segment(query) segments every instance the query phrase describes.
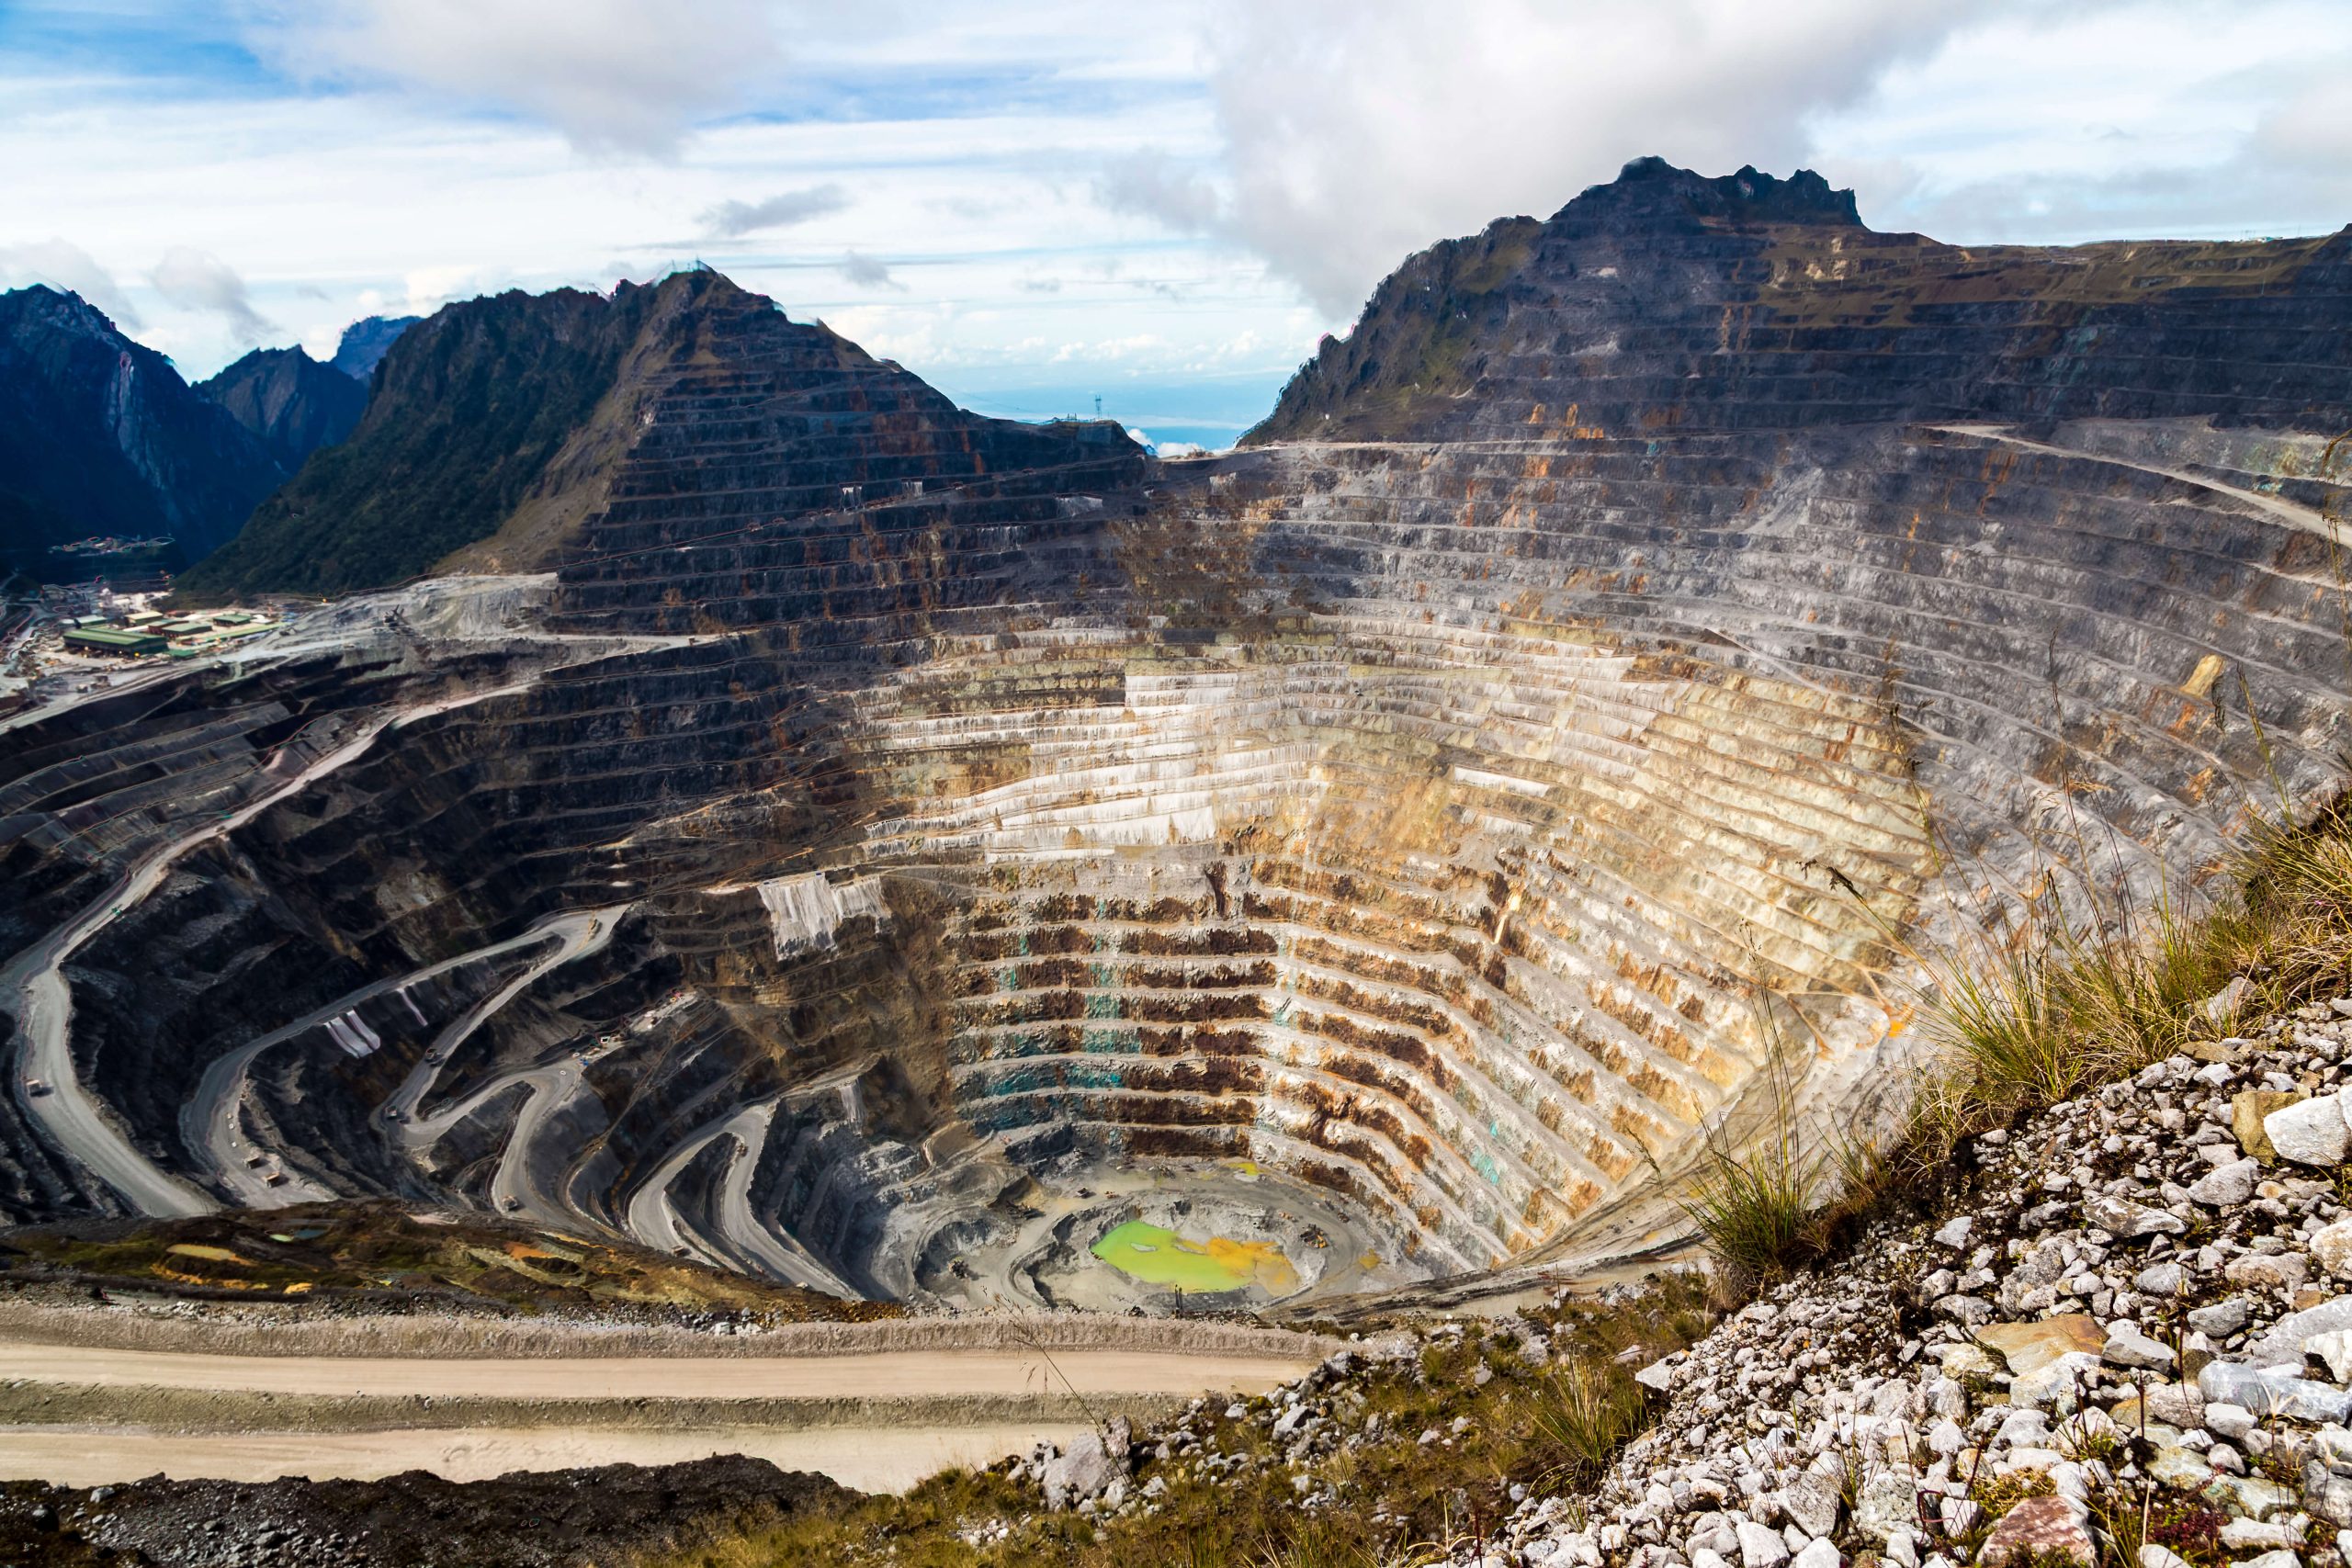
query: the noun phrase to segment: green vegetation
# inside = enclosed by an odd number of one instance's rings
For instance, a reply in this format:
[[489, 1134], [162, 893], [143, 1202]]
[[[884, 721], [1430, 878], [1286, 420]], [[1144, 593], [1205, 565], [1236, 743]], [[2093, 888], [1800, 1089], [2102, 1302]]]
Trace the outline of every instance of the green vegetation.
[[1802, 1148], [1793, 1124], [1783, 1113], [1767, 1137], [1756, 1146], [1737, 1151], [1723, 1139], [1711, 1140], [1681, 1204], [1694, 1224], [1713, 1255], [1739, 1287], [1778, 1272], [1797, 1257], [1810, 1252], [1823, 1162]]
[[[1133, 1483], [1166, 1483], [1156, 1511], [1091, 1519], [1074, 1513], [1044, 1514], [1035, 1487], [1015, 1484], [1002, 1470], [945, 1472], [900, 1497], [871, 1497], [643, 1560], [647, 1568], [767, 1568], [893, 1563], [907, 1568], [1123, 1568], [1149, 1563], [1223, 1568], [1403, 1568], [1441, 1559], [1446, 1547], [1478, 1542], [1510, 1511], [1510, 1488], [1586, 1485], [1650, 1419], [1644, 1394], [1619, 1357], [1636, 1363], [1687, 1347], [1710, 1325], [1700, 1280], [1675, 1275], [1634, 1302], [1605, 1307], [1582, 1303], [1528, 1313], [1550, 1338], [1553, 1359], [1533, 1369], [1505, 1338], [1485, 1339], [1472, 1322], [1458, 1342], [1430, 1341], [1417, 1360], [1381, 1364], [1349, 1380], [1330, 1405], [1341, 1429], [1369, 1436], [1293, 1472], [1267, 1436], [1265, 1399], [1245, 1401], [1249, 1416], [1231, 1421], [1214, 1410], [1192, 1420], [1204, 1454], [1240, 1455], [1248, 1461], [1205, 1475], [1194, 1458], [1143, 1461]], [[1302, 1472], [1342, 1499], [1329, 1508], [1306, 1506], [1292, 1478]]]
[[257, 507], [236, 537], [177, 580], [179, 602], [206, 603], [269, 591], [328, 595], [393, 583], [419, 574], [456, 549], [494, 534], [609, 389], [662, 289], [693, 285], [691, 275], [656, 286], [619, 288], [611, 299], [570, 288], [535, 297], [516, 291], [451, 306], [401, 335], [379, 367], [366, 415], [346, 442], [314, 452], [294, 478]]

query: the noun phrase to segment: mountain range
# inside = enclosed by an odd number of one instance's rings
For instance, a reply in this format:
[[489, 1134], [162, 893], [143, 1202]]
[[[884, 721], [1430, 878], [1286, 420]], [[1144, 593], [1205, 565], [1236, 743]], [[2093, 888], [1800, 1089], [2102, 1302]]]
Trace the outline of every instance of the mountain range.
[[42, 572], [57, 546], [96, 536], [168, 540], [166, 566], [198, 560], [238, 535], [256, 504], [300, 469], [312, 452], [342, 441], [357, 423], [368, 399], [367, 374], [413, 320], [368, 319], [348, 328], [331, 366], [313, 361], [300, 347], [257, 349], [192, 388], [166, 357], [130, 340], [106, 315], [74, 293], [36, 285], [0, 294], [0, 563]]

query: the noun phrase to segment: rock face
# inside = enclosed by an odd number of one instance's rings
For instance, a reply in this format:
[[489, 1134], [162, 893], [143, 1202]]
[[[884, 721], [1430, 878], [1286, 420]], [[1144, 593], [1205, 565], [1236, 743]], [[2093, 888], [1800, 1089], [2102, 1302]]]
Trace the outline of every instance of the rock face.
[[1877, 234], [1860, 224], [1851, 198], [1807, 171], [1783, 181], [1750, 169], [1712, 180], [1648, 158], [1581, 196], [1546, 222], [1516, 218], [1416, 255], [1379, 288], [1349, 340], [1328, 340], [1248, 440], [1531, 437], [1583, 431], [1600, 437], [1814, 428], [1897, 421], [2217, 418], [2229, 424], [2316, 428], [2340, 405], [2352, 354], [2330, 321], [2352, 278], [2352, 232], [2283, 243], [2132, 242], [2066, 248], [1952, 247], [1916, 234]]
[[[258, 511], [234, 547], [180, 584], [198, 599], [263, 590], [333, 593], [399, 581], [431, 569], [539, 570], [576, 540], [584, 520], [616, 499], [615, 479], [660, 469], [656, 453], [676, 438], [650, 419], [657, 400], [695, 364], [726, 367], [724, 395], [761, 396], [763, 377], [775, 400], [730, 432], [736, 442], [783, 442], [767, 459], [780, 487], [774, 495], [739, 494], [727, 503], [785, 516], [838, 498], [842, 482], [888, 471], [895, 483], [954, 480], [981, 470], [991, 446], [1052, 446], [1048, 438], [967, 415], [914, 378], [874, 360], [820, 326], [790, 322], [769, 302], [709, 272], [690, 272], [648, 286], [622, 284], [610, 298], [571, 289], [532, 298], [516, 292], [452, 306], [401, 334], [387, 353], [364, 419], [347, 445], [322, 455]], [[724, 482], [724, 467], [702, 469], [692, 482]]]
[[[1817, 179], [1711, 181], [1642, 164], [1542, 224], [1521, 220], [1415, 258], [1295, 383], [1250, 452], [1155, 466], [1108, 428], [992, 423], [706, 273], [640, 290], [456, 307], [400, 340], [353, 440], [317, 456], [242, 542], [311, 573], [355, 537], [405, 537], [464, 510], [469, 563], [556, 566], [527, 636], [447, 584], [399, 612], [352, 607], [270, 676], [186, 682], [168, 704], [36, 722], [0, 782], [22, 872], [53, 906], [93, 898], [137, 846], [170, 843], [183, 798], [250, 801], [391, 712], [433, 704], [236, 830], [94, 936], [73, 959], [76, 1058], [154, 1161], [256, 1202], [208, 1130], [233, 1122], [319, 1190], [437, 1189], [876, 1294], [1038, 1299], [1128, 1183], [1182, 1168], [1204, 1224], [1278, 1214], [1307, 1289], [1356, 1291], [1530, 1258], [1611, 1256], [1671, 1219], [1650, 1173], [1678, 1171], [1712, 1120], [1743, 1127], [1785, 1055], [1809, 1104], [1864, 1126], [1902, 1101], [1914, 1047], [1895, 946], [1981, 942], [2020, 909], [2211, 866], [2248, 800], [2312, 799], [2347, 737], [2326, 442], [2352, 420], [2342, 333], [2345, 240], [1973, 254], [1868, 230]], [[569, 407], [477, 446], [498, 364], [568, 389]], [[135, 787], [86, 759], [119, 744], [145, 766]], [[1937, 1309], [1987, 1319], [1996, 1303], [1954, 1287]]]
[[234, 534], [254, 504], [281, 480], [286, 471], [266, 447], [220, 408], [187, 387], [164, 357], [130, 341], [78, 296], [38, 286], [0, 294], [0, 554], [27, 561], [55, 545], [98, 536], [171, 538], [184, 559], [200, 558]]
[[314, 449], [341, 442], [357, 423], [368, 400], [366, 384], [339, 370], [311, 360], [300, 346], [277, 349], [256, 349], [195, 388], [231, 413], [242, 426], [260, 439], [283, 469], [293, 473]]
[[409, 317], [368, 317], [348, 326], [342, 334], [335, 352], [329, 362], [332, 367], [366, 385], [394, 342], [409, 328], [424, 318]]

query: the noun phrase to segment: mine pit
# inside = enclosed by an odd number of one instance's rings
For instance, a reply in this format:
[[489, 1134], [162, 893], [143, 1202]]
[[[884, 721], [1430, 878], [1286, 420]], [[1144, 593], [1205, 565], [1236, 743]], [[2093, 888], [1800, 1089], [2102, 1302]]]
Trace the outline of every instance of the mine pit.
[[[1962, 321], [1871, 315], [1886, 299], [1764, 265], [1846, 211], [1734, 219], [1739, 189], [1650, 173], [1513, 232], [1507, 278], [1442, 396], [1370, 346], [1416, 316], [1451, 252], [1414, 258], [1348, 344], [1329, 345], [1244, 447], [1161, 463], [1109, 424], [990, 421], [707, 271], [560, 308], [638, 333], [609, 468], [535, 574], [424, 580], [286, 617], [233, 676], [206, 661], [12, 719], [0, 791], [29, 1067], [0, 1192], [25, 1213], [382, 1197], [481, 1211], [855, 1301], [946, 1310], [1307, 1311], [1486, 1269], [1617, 1268], [1678, 1246], [1677, 1183], [1714, 1137], [1746, 1135], [1785, 1084], [1800, 1116], [1865, 1134], [1894, 1125], [1920, 1072], [1916, 953], [2012, 927], [2026, 904], [2201, 876], [2257, 802], [2312, 799], [2348, 745], [2339, 597], [2322, 526], [2335, 344], [2297, 325], [2288, 288], [2337, 288], [2334, 252], [2301, 251], [2271, 283], [2052, 304], [2067, 257], [2019, 253]], [[2228, 338], [2239, 357], [2142, 386], [2162, 348]], [[1902, 242], [1921, 288], [1962, 260]], [[518, 333], [558, 307], [511, 296]]]

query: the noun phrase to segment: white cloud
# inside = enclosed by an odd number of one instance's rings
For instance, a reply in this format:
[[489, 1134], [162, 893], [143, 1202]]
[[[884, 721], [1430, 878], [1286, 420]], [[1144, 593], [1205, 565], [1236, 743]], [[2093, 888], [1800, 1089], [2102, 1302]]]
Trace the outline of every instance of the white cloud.
[[774, 17], [756, 0], [333, 0], [319, 6], [271, 6], [255, 13], [254, 33], [256, 45], [302, 75], [332, 81], [393, 84], [456, 100], [519, 114], [552, 126], [583, 152], [674, 157], [695, 125], [737, 107], [744, 85], [779, 62]]
[[844, 210], [851, 205], [847, 192], [838, 184], [829, 183], [820, 186], [788, 191], [752, 202], [732, 199], [722, 201], [704, 210], [699, 220], [707, 233], [715, 237], [737, 237], [795, 225]]
[[1973, 9], [1957, 0], [1789, 0], [1768, 7], [1745, 0], [1592, 0], [1570, 7], [1544, 0], [1491, 0], [1467, 6], [1415, 0], [1224, 0], [1208, 39], [1209, 82], [1225, 145], [1217, 178], [1152, 157], [1113, 162], [1101, 186], [1105, 201], [1254, 250], [1329, 313], [1351, 312], [1401, 258], [1440, 238], [1476, 230], [1498, 215], [1550, 213], [1584, 186], [1611, 178], [1627, 160], [1651, 152], [1717, 174], [1747, 163], [1785, 171], [1806, 148], [1806, 116], [1862, 97], [1892, 62], [1929, 51]]
[[861, 288], [885, 288], [905, 292], [906, 285], [897, 279], [887, 264], [876, 258], [855, 252], [845, 254], [838, 270], [841, 276], [850, 283]]
[[184, 310], [215, 314], [222, 318], [237, 341], [252, 345], [277, 329], [254, 308], [244, 279], [220, 257], [190, 246], [181, 245], [168, 249], [150, 274], [149, 280], [163, 299]]
[[1859, 189], [1864, 216], [1880, 228], [1915, 228], [1958, 243], [2069, 242], [2102, 238], [2306, 233], [2339, 228], [2352, 209], [2352, 106], [2340, 86], [2352, 64], [2352, 10], [2325, 0], [2263, 0], [2224, 8], [2171, 0], [2115, 0], [2073, 12], [2017, 11], [1951, 36], [1934, 54], [1893, 68], [1868, 98], [1817, 118], [1812, 129], [1822, 172]]
[[74, 292], [113, 320], [123, 331], [136, 331], [142, 323], [140, 316], [108, 271], [85, 251], [62, 239], [53, 237], [45, 241], [0, 247], [0, 287], [14, 288], [38, 283]]

